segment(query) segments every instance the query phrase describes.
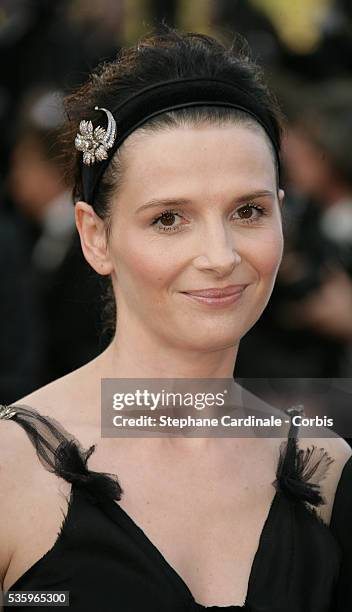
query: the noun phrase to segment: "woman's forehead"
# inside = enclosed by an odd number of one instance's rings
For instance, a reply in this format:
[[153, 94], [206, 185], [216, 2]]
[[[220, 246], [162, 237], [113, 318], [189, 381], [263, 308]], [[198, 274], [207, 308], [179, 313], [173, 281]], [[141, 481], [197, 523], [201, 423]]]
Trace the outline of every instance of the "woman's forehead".
[[184, 188], [197, 188], [201, 185], [219, 189], [225, 182], [239, 188], [272, 189], [275, 182], [275, 167], [273, 154], [267, 136], [260, 126], [256, 127], [230, 124], [222, 126], [208, 126], [167, 128], [154, 133], [145, 131], [130, 139], [125, 149], [125, 186], [130, 190], [148, 193], [152, 196], [156, 186], [167, 185], [168, 191], [179, 185], [180, 180]]

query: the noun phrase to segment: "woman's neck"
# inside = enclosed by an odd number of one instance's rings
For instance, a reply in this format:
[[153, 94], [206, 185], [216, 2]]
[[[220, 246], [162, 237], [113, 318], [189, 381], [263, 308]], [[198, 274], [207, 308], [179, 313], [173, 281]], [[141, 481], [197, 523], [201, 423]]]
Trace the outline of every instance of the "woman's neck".
[[102, 378], [171, 378], [232, 378], [233, 374], [239, 345], [234, 345], [224, 348], [207, 352], [194, 350], [188, 350], [170, 346], [166, 347], [159, 344], [148, 343], [148, 345], [135, 344], [115, 336], [108, 348], [98, 357]]

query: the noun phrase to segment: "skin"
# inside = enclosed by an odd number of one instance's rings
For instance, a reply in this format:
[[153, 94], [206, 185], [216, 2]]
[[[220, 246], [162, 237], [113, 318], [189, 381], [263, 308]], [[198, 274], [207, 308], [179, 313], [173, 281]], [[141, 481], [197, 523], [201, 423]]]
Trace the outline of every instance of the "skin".
[[[232, 377], [240, 339], [257, 321], [269, 300], [283, 252], [283, 240], [280, 210], [284, 195], [282, 190], [277, 191], [273, 159], [264, 131], [237, 125], [220, 127], [177, 128], [154, 134], [133, 134], [126, 143], [124, 158], [126, 167], [124, 184], [113, 204], [110, 240], [106, 239], [105, 225], [88, 203], [76, 203], [76, 222], [84, 255], [91, 266], [100, 274], [111, 274], [118, 308], [117, 334], [102, 358], [104, 369], [123, 377]], [[240, 283], [249, 283], [241, 299], [229, 307], [215, 310], [194, 303], [180, 293], [186, 290], [225, 286]], [[172, 218], [171, 224], [179, 227], [179, 231], [164, 234], [151, 224], [155, 216], [170, 208], [176, 208], [179, 214]], [[137, 212], [139, 208], [152, 199], [179, 198], [190, 200], [188, 204], [171, 207], [160, 206]], [[238, 210], [249, 202], [264, 208], [267, 214], [262, 216], [255, 208], [245, 214], [255, 220], [249, 224]], [[253, 198], [239, 199], [255, 192], [271, 193]], [[158, 220], [158, 226], [165, 227], [165, 222]]]

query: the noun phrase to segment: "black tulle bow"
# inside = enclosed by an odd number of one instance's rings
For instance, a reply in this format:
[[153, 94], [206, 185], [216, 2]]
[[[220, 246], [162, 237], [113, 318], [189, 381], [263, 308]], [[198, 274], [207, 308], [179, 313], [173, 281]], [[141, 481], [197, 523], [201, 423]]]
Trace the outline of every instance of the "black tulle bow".
[[281, 444], [280, 453], [274, 486], [292, 499], [303, 501], [315, 506], [318, 506], [326, 503], [320, 491], [320, 482], [324, 479], [330, 464], [334, 461], [330, 457], [325, 449], [312, 446], [305, 449], [299, 449], [296, 438], [294, 437], [289, 437], [288, 441]]
[[120, 500], [123, 492], [116, 475], [88, 470], [87, 461], [95, 449], [95, 445], [90, 446], [88, 450], [84, 450], [76, 439], [59, 423], [52, 417], [42, 415], [34, 409], [22, 405], [13, 407], [15, 414], [12, 418], [23, 427], [36, 450], [37, 456], [45, 468], [74, 485], [83, 488], [91, 494], [94, 499], [109, 499]]
[[121, 498], [122, 490], [117, 478], [114, 474], [110, 474], [92, 471], [87, 468], [87, 462], [97, 445], [91, 445], [87, 451], [80, 448], [75, 440], [69, 440], [61, 443], [55, 453], [55, 472], [57, 475], [71, 483], [85, 488], [98, 497], [107, 497], [118, 500]]

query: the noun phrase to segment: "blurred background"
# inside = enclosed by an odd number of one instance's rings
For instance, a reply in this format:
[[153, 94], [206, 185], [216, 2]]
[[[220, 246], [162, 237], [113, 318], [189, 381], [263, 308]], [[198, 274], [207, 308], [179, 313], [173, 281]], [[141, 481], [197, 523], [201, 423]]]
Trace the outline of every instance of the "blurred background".
[[[241, 341], [234, 376], [247, 380], [274, 379], [311, 379], [352, 378], [352, 127], [352, 2], [345, 0], [129, 0], [0, 0], [0, 117], [1, 135], [0, 160], [0, 402], [8, 404], [85, 363], [106, 348], [110, 336], [101, 327], [101, 281], [81, 256], [70, 193], [65, 189], [55, 158], [57, 152], [56, 135], [63, 119], [62, 98], [68, 91], [85, 80], [90, 70], [103, 60], [113, 59], [118, 49], [164, 21], [183, 30], [209, 33], [228, 43], [236, 31], [247, 38], [255, 59], [261, 63], [288, 120], [283, 150], [285, 201], [284, 212], [285, 252], [271, 300], [261, 319]], [[347, 394], [344, 409], [350, 408]]]

